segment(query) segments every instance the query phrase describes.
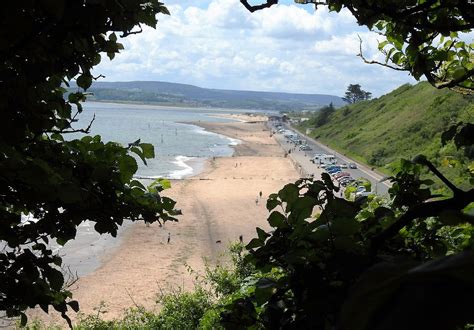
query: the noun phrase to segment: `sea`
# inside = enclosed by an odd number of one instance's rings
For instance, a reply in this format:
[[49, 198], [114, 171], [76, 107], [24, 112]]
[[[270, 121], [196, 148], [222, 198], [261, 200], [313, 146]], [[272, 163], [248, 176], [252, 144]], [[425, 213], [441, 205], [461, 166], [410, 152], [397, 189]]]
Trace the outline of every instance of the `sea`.
[[[146, 166], [137, 156], [138, 170], [135, 177], [147, 185], [149, 179], [161, 178], [178, 179], [183, 179], [197, 174], [203, 169], [206, 159], [213, 157], [223, 157], [232, 156], [234, 146], [242, 142], [241, 141], [205, 130], [198, 126], [191, 124], [202, 122], [231, 122], [236, 120], [218, 117], [222, 114], [231, 114], [251, 112], [263, 114], [267, 112], [255, 110], [179, 108], [145, 105], [104, 103], [100, 102], [87, 102], [83, 104], [84, 111], [78, 115], [78, 121], [72, 124], [74, 129], [86, 128], [94, 117], [90, 130], [90, 135], [101, 135], [102, 140], [119, 142], [125, 146], [138, 140], [153, 144], [155, 148], [155, 158], [148, 161]], [[119, 229], [118, 237], [114, 238], [109, 235], [100, 235], [93, 228], [94, 224], [87, 220], [79, 225], [75, 239], [68, 242], [63, 246], [50, 242], [51, 249], [63, 258], [63, 269], [65, 276], [72, 279], [89, 274], [100, 267], [105, 255], [112, 253], [121, 244], [124, 233], [134, 224], [127, 220]], [[67, 138], [81, 138], [85, 134], [69, 134]], [[23, 221], [37, 221], [30, 215], [25, 215]]]
[[[233, 146], [240, 144], [239, 140], [204, 130], [204, 129], [190, 123], [209, 122], [229, 122], [235, 120], [215, 116], [222, 114], [241, 113], [250, 112], [248, 110], [168, 107], [137, 104], [122, 104], [95, 102], [87, 102], [83, 104], [84, 110], [78, 117], [78, 121], [74, 123], [73, 128], [86, 128], [95, 115], [90, 131], [90, 135], [101, 135], [103, 141], [113, 141], [118, 142], [126, 146], [130, 143], [137, 141], [154, 144], [155, 150], [155, 158], [148, 161], [146, 165], [137, 157], [138, 169], [136, 176], [141, 179], [167, 178], [172, 179], [180, 179], [195, 175], [201, 171], [205, 160], [212, 157], [227, 157], [233, 154]], [[81, 134], [77, 133], [71, 137], [80, 138]]]

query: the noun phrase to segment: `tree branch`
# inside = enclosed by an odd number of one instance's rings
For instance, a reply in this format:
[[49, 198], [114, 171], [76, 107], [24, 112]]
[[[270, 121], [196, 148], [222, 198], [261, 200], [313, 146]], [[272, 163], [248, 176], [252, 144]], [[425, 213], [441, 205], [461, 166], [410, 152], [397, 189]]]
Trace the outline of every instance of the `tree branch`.
[[137, 31], [124, 32], [119, 36], [122, 38], [124, 38], [130, 35], [138, 34], [142, 32], [143, 31], [141, 26], [142, 25], [138, 24], [139, 30]]
[[268, 0], [264, 3], [259, 5], [250, 5], [248, 1], [249, 0], [240, 0], [241, 3], [249, 12], [253, 12], [264, 9], [264, 8], [268, 8], [276, 4], [278, 4], [279, 0]]
[[463, 191], [458, 188], [441, 173], [430, 161], [426, 160], [427, 161], [423, 164], [430, 168], [428, 169], [432, 172], [451, 190], [454, 194], [456, 197], [456, 194], [460, 193]]
[[60, 134], [77, 133], [83, 133], [88, 134], [90, 133], [90, 129], [96, 117], [95, 114], [94, 114], [92, 119], [89, 124], [85, 129], [75, 129], [66, 131], [64, 130], [54, 130], [48, 131], [45, 133], [56, 133]]
[[459, 190], [457, 194], [452, 198], [443, 200], [428, 202], [414, 206], [401, 216], [398, 221], [393, 224], [384, 231], [372, 238], [371, 243], [371, 254], [375, 255], [377, 251], [387, 239], [389, 239], [395, 235], [404, 227], [417, 218], [424, 218], [438, 216], [444, 211], [449, 210], [461, 210], [474, 201], [474, 189], [467, 191]]
[[369, 60], [363, 55], [362, 46], [362, 40], [360, 36], [358, 34], [359, 42], [359, 54], [356, 55], [362, 59], [364, 63], [369, 64], [375, 64], [383, 66], [394, 70], [401, 71], [408, 71], [407, 69], [400, 67], [393, 66], [387, 63], [382, 63], [378, 61], [373, 60]]

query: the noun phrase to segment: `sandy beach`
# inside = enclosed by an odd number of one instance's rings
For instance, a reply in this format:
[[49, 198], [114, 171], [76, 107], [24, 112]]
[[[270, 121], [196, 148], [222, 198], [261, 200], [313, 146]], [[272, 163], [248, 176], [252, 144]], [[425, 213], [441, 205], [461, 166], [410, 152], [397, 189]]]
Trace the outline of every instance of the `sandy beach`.
[[[161, 228], [157, 223], [147, 227], [142, 223], [134, 224], [124, 235], [122, 244], [112, 253], [106, 256], [98, 270], [79, 279], [72, 288], [74, 296], [80, 303], [82, 313], [89, 314], [103, 302], [107, 312], [103, 317], [110, 319], [120, 316], [124, 309], [137, 305], [142, 305], [150, 309], [155, 307], [156, 293], [171, 286], [178, 286], [188, 289], [192, 289], [194, 276], [187, 271], [187, 266], [198, 272], [204, 269], [204, 258], [213, 261], [226, 250], [230, 242], [237, 242], [241, 234], [246, 243], [255, 236], [255, 227], [268, 228], [266, 221], [268, 214], [265, 205], [266, 199], [269, 194], [276, 192], [289, 182], [295, 181], [299, 176], [288, 158], [284, 158], [284, 152], [265, 127], [265, 123], [252, 118], [252, 122], [214, 123], [199, 123], [198, 125], [210, 131], [241, 140], [241, 144], [235, 146], [234, 157], [209, 159], [204, 171], [195, 177], [172, 181], [172, 187], [164, 193], [174, 198], [183, 214], [177, 223], [167, 223]], [[166, 242], [170, 233], [170, 244]], [[260, 191], [263, 197], [259, 198]]]

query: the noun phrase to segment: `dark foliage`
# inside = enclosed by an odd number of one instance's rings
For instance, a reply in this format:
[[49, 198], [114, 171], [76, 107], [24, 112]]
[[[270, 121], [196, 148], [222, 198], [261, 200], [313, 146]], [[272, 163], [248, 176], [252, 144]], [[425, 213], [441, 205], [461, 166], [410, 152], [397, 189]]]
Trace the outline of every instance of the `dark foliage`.
[[365, 100], [369, 100], [371, 97], [371, 93], [366, 91], [362, 90], [360, 85], [358, 84], [350, 84], [347, 88], [347, 90], [344, 97], [342, 97], [343, 100], [350, 104]]
[[[53, 240], [62, 245], [75, 238], [78, 225], [86, 220], [93, 222], [96, 232], [114, 235], [124, 219], [143, 219], [148, 222], [172, 220], [179, 212], [174, 209], [175, 202], [158, 194], [164, 188], [159, 184], [147, 189], [132, 177], [138, 166], [131, 152], [144, 161], [154, 156], [153, 145], [137, 142], [125, 147], [112, 142], [104, 143], [99, 136], [66, 141], [62, 135], [73, 132], [88, 132], [88, 128], [73, 129], [75, 118], [82, 110], [81, 103], [86, 97], [80, 92], [65, 94], [65, 86], [72, 79], [76, 79], [77, 85], [85, 90], [92, 84], [91, 68], [101, 62], [101, 52], [111, 58], [123, 48], [114, 31], [124, 36], [139, 32], [141, 24], [155, 26], [157, 13], [168, 13], [160, 2], [139, 0], [113, 1], [100, 0], [72, 1], [42, 1], [4, 2], [0, 15], [0, 88], [2, 92], [0, 103], [0, 231], [0, 309], [8, 316], [20, 316], [23, 324], [26, 320], [24, 309], [38, 305], [46, 312], [51, 306], [65, 316], [68, 308], [78, 311], [78, 303], [70, 300], [71, 294], [64, 286], [64, 278], [60, 268], [63, 260], [52, 252], [49, 242]], [[22, 215], [31, 214], [36, 222], [22, 222]]]

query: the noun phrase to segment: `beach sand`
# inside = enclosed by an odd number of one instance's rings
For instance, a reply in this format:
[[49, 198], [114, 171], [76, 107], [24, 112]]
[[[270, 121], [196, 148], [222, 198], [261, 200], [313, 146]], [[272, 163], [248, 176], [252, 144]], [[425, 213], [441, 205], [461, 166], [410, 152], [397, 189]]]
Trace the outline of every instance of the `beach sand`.
[[[268, 195], [281, 189], [286, 183], [295, 181], [299, 176], [290, 161], [285, 157], [282, 149], [270, 135], [263, 122], [201, 123], [197, 124], [208, 130], [237, 139], [243, 142], [235, 147], [234, 157], [209, 159], [204, 171], [196, 177], [172, 181], [172, 188], [163, 193], [175, 199], [183, 214], [177, 223], [166, 223], [162, 228], [156, 223], [148, 227], [143, 223], [134, 224], [124, 235], [122, 244], [103, 260], [102, 266], [94, 272], [79, 279], [72, 287], [74, 298], [80, 302], [81, 312], [86, 314], [95, 313], [94, 308], [104, 301], [106, 313], [102, 315], [105, 319], [120, 317], [124, 309], [137, 305], [142, 305], [150, 309], [156, 307], [156, 293], [171, 286], [179, 286], [187, 290], [192, 289], [194, 276], [187, 271], [187, 266], [198, 272], [204, 269], [204, 258], [214, 261], [225, 251], [230, 242], [236, 242], [242, 234], [245, 243], [256, 236], [255, 227], [269, 228], [266, 221], [268, 214], [265, 206]], [[169, 232], [170, 244], [166, 243]], [[260, 191], [264, 197], [259, 198]]]

